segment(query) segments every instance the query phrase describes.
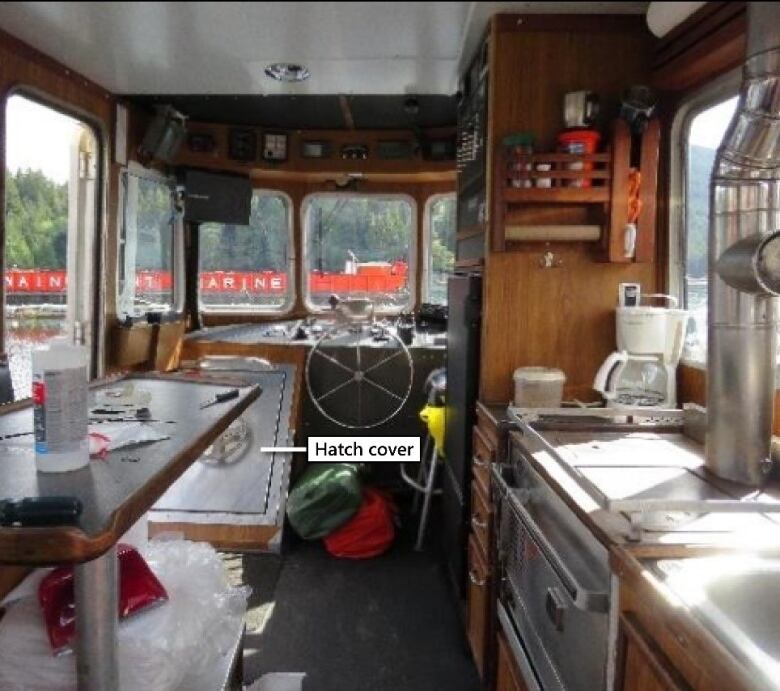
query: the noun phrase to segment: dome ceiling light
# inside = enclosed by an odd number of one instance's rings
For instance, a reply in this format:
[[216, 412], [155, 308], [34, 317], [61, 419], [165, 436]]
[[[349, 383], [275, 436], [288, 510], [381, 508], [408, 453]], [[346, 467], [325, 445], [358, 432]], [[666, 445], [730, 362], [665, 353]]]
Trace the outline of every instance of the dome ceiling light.
[[264, 70], [266, 75], [271, 78], [278, 81], [291, 83], [304, 81], [309, 78], [310, 72], [308, 68], [302, 65], [292, 63], [281, 62], [268, 65]]

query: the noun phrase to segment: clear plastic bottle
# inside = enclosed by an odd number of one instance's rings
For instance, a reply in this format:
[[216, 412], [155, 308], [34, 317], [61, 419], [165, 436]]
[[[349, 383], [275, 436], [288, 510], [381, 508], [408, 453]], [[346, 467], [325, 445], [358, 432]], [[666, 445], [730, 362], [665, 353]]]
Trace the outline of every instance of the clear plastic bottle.
[[48, 345], [32, 352], [32, 389], [34, 408], [34, 422], [36, 466], [39, 472], [66, 472], [85, 467], [89, 462], [88, 425], [88, 350], [82, 345], [75, 345], [65, 336], [52, 339]]

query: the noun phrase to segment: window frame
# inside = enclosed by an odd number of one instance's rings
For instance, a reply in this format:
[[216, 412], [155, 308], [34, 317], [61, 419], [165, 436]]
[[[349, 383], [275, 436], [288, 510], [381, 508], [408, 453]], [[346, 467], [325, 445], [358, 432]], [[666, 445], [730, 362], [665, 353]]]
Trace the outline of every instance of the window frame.
[[[286, 267], [288, 291], [285, 301], [280, 307], [266, 308], [243, 305], [232, 308], [228, 306], [222, 306], [215, 308], [206, 306], [201, 302], [200, 283], [200, 257], [198, 257], [197, 271], [198, 275], [197, 302], [197, 308], [200, 313], [206, 315], [239, 315], [243, 314], [283, 316], [288, 315], [294, 310], [297, 297], [297, 288], [295, 278], [295, 271], [296, 255], [294, 239], [294, 205], [292, 197], [288, 193], [281, 190], [270, 188], [253, 188], [251, 196], [281, 197], [287, 209], [287, 256]], [[201, 224], [197, 224], [199, 233]]]
[[376, 315], [397, 315], [416, 308], [418, 288], [417, 283], [418, 235], [418, 214], [417, 203], [414, 197], [407, 193], [393, 192], [317, 192], [308, 193], [302, 200], [300, 209], [302, 257], [301, 268], [301, 296], [307, 312], [314, 314], [321, 314], [331, 311], [328, 306], [318, 306], [312, 303], [309, 289], [308, 217], [313, 198], [324, 197], [351, 197], [406, 201], [410, 205], [411, 213], [410, 242], [407, 274], [409, 278], [409, 301], [398, 309], [386, 310], [375, 310]]
[[[672, 123], [670, 141], [670, 178], [669, 223], [669, 254], [667, 268], [667, 280], [668, 292], [679, 299], [682, 309], [688, 309], [685, 287], [686, 267], [686, 254], [688, 233], [686, 212], [689, 162], [688, 153], [688, 143], [691, 127], [695, 118], [708, 109], [739, 95], [742, 78], [741, 68], [737, 68], [722, 75], [683, 99], [676, 110]], [[682, 363], [700, 368], [706, 367], [706, 360], [694, 358], [684, 351]]]
[[[185, 249], [183, 213], [178, 207], [175, 197], [177, 190], [175, 178], [163, 174], [153, 169], [145, 168], [136, 162], [132, 161], [120, 169], [118, 177], [117, 242], [116, 250], [115, 303], [117, 321], [124, 323], [129, 322], [138, 323], [146, 321], [149, 313], [161, 315], [162, 321], [176, 321], [183, 318], [185, 305]], [[172, 283], [173, 299], [171, 307], [167, 311], [147, 310], [142, 314], [131, 314], [120, 311], [121, 301], [120, 283], [122, 254], [121, 245], [125, 235], [126, 189], [125, 176], [129, 175], [159, 183], [163, 183], [170, 187], [173, 192], [173, 209], [175, 216], [173, 227], [173, 244]]]
[[[421, 285], [420, 290], [421, 301], [424, 303], [430, 302], [429, 284], [432, 271], [432, 258], [431, 254], [432, 240], [431, 236], [432, 232], [431, 213], [433, 206], [438, 202], [447, 199], [452, 199], [457, 206], [457, 195], [455, 191], [432, 194], [426, 200], [423, 212], [422, 267]], [[457, 235], [457, 222], [455, 231]]]
[[[54, 95], [30, 83], [24, 82], [10, 87], [2, 98], [3, 122], [2, 138], [7, 135], [7, 122], [4, 117], [11, 97], [18, 96], [33, 101], [42, 106], [79, 121], [90, 130], [95, 139], [96, 147], [94, 206], [92, 210], [94, 222], [90, 262], [91, 273], [86, 293], [93, 296], [87, 304], [90, 310], [89, 365], [90, 378], [103, 376], [105, 369], [106, 289], [108, 263], [105, 252], [107, 245], [109, 199], [108, 201], [110, 164], [109, 132], [106, 123], [96, 114], [79, 105]], [[6, 326], [5, 309], [6, 299], [5, 282], [3, 280], [0, 292], [3, 308], [0, 318], [0, 351], [6, 352], [5, 334]], [[5, 224], [3, 220], [2, 246], [0, 250], [0, 267], [5, 275], [6, 266], [5, 247]], [[6, 214], [4, 191], [0, 200], [3, 217]], [[3, 191], [5, 187], [5, 167], [0, 173], [3, 177]]]

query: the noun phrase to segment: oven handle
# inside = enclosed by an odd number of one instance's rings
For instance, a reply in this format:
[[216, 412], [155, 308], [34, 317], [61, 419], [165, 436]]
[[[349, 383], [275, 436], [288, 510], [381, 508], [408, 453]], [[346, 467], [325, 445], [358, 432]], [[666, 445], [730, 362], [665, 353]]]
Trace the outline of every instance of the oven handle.
[[499, 481], [506, 486], [506, 491], [501, 492], [510, 503], [510, 507], [515, 511], [534, 541], [545, 555], [551, 566], [568, 590], [575, 606], [580, 610], [604, 613], [609, 612], [609, 595], [605, 592], [589, 590], [581, 585], [568, 568], [558, 553], [549, 542], [528, 511], [516, 496], [514, 492], [510, 491], [504, 480], [499, 476]]
[[502, 629], [505, 635], [506, 640], [520, 671], [528, 691], [544, 691], [539, 682], [527, 654], [522, 645], [509, 616], [505, 608], [501, 602], [497, 602], [497, 606], [498, 618]]

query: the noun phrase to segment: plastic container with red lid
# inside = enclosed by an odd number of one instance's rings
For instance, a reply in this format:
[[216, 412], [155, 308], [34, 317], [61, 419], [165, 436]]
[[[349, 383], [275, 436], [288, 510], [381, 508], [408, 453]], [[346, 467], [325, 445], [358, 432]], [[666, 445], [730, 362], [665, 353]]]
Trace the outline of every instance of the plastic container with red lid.
[[[596, 153], [602, 136], [598, 131], [590, 129], [572, 129], [561, 132], [557, 137], [559, 152], [583, 155]], [[565, 170], [571, 170], [588, 171], [593, 169], [593, 163], [588, 161], [575, 161], [565, 165]], [[590, 178], [577, 178], [566, 181], [566, 186], [575, 187], [589, 187], [593, 184]]]

